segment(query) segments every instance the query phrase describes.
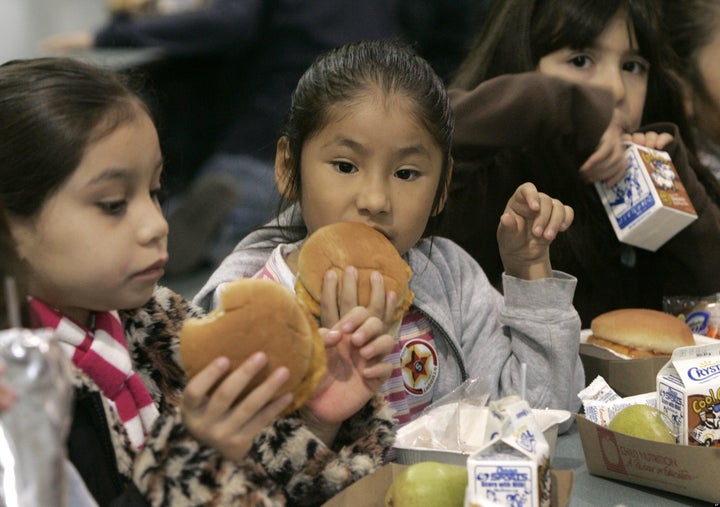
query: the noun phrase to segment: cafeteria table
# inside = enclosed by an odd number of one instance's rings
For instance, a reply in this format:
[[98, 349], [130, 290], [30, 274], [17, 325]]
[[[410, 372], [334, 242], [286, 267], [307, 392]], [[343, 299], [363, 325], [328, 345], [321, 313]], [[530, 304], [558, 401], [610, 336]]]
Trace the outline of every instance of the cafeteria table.
[[645, 506], [659, 507], [682, 506], [701, 506], [706, 507], [714, 505], [706, 502], [667, 492], [638, 485], [592, 475], [588, 472], [577, 427], [574, 423], [567, 432], [559, 436], [557, 441], [553, 463], [554, 468], [561, 470], [573, 469], [574, 473], [574, 479], [570, 507], [611, 507], [622, 506], [626, 507]]

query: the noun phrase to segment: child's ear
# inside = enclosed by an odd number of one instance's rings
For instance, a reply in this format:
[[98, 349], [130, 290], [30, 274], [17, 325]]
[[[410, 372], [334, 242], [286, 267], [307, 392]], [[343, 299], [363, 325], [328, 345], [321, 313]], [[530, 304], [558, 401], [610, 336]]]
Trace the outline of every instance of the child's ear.
[[432, 213], [432, 217], [439, 215], [443, 210], [448, 198], [449, 188], [452, 177], [454, 162], [452, 156], [449, 156], [447, 173], [446, 177], [444, 181], [439, 183], [443, 186], [442, 194], [440, 200], [436, 209]]
[[277, 142], [276, 151], [274, 171], [275, 181], [280, 194], [288, 201], [292, 201], [297, 200], [296, 190], [292, 188], [292, 179], [293, 167], [288, 138], [283, 135]]
[[20, 261], [27, 261], [27, 253], [28, 249], [32, 248], [37, 234], [37, 228], [34, 221], [29, 218], [19, 217], [6, 213], [8, 227], [9, 227], [10, 236], [16, 256]]

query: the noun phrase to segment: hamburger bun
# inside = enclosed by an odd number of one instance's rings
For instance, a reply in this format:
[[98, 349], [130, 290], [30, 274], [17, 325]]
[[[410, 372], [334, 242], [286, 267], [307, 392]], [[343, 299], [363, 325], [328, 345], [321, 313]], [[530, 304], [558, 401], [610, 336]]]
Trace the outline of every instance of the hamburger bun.
[[617, 352], [634, 358], [664, 356], [669, 356], [678, 347], [687, 346], [695, 344], [692, 331], [683, 320], [661, 311], [646, 309], [620, 309], [601, 314], [591, 321], [591, 333], [586, 342], [613, 350]]
[[326, 354], [316, 320], [290, 290], [273, 281], [258, 279], [240, 279], [226, 285], [221, 294], [220, 306], [203, 318], [193, 318], [185, 321], [180, 333], [180, 360], [189, 377], [192, 377], [220, 355], [230, 358], [231, 372], [254, 353], [260, 351], [267, 355], [268, 361], [263, 370], [254, 378], [239, 397], [243, 397], [265, 380], [270, 373], [280, 366], [288, 367], [290, 373], [289, 378], [276, 394], [274, 400], [288, 392], [293, 392], [293, 400], [282, 414], [288, 414], [303, 405], [313, 393], [326, 370]]
[[320, 316], [320, 302], [324, 274], [330, 270], [336, 271], [341, 290], [344, 269], [348, 266], [356, 267], [358, 275], [358, 305], [365, 306], [369, 305], [371, 289], [370, 276], [374, 270], [382, 274], [386, 291], [393, 291], [397, 294], [399, 303], [395, 311], [393, 321], [399, 322], [414, 300], [414, 295], [408, 286], [412, 273], [410, 268], [389, 240], [381, 233], [366, 224], [355, 222], [341, 222], [321, 227], [309, 236], [300, 249], [297, 264], [296, 294], [308, 307], [315, 316]]

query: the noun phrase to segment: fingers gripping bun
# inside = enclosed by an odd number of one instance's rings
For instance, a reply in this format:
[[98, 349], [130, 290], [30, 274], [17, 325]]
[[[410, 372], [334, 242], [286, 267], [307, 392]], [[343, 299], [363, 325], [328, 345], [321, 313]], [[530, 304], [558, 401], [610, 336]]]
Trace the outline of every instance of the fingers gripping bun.
[[588, 338], [588, 342], [614, 349], [619, 352], [632, 357], [650, 357], [660, 355], [671, 355], [675, 348], [695, 344], [692, 331], [686, 323], [676, 317], [660, 311], [645, 309], [622, 309], [601, 314], [591, 322], [592, 335]]
[[189, 377], [193, 376], [220, 355], [230, 358], [231, 371], [257, 351], [266, 352], [268, 363], [260, 374], [255, 377], [241, 395], [245, 395], [265, 380], [270, 373], [280, 366], [286, 366], [290, 372], [289, 378], [276, 395], [275, 399], [288, 392], [295, 394], [293, 400], [284, 413], [292, 412], [304, 404], [314, 391], [326, 370], [326, 355], [316, 320], [292, 292], [275, 282], [257, 279], [240, 279], [226, 285], [222, 293], [220, 306], [202, 319], [187, 319], [180, 332], [180, 359]]
[[370, 276], [374, 270], [382, 274], [386, 291], [394, 291], [398, 296], [399, 303], [393, 320], [398, 321], [408, 309], [414, 300], [414, 295], [408, 286], [412, 273], [410, 268], [389, 240], [381, 233], [366, 224], [354, 222], [341, 222], [322, 227], [309, 236], [301, 248], [298, 259], [298, 271], [295, 289], [298, 296], [309, 308], [314, 315], [319, 316], [323, 277], [328, 270], [333, 270], [338, 274], [338, 279], [342, 284], [342, 275], [347, 266], [356, 267], [358, 274], [358, 302], [362, 307], [369, 304], [371, 291]]

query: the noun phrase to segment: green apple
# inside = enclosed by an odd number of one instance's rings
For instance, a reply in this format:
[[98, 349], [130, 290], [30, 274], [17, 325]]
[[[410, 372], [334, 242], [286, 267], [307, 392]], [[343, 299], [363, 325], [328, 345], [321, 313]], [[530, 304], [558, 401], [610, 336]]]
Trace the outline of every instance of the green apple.
[[468, 480], [466, 468], [460, 466], [435, 462], [427, 461], [413, 464], [407, 467], [401, 474], [396, 477], [387, 492], [385, 498], [385, 507], [417, 507], [425, 505], [436, 507], [462, 507]]
[[657, 409], [651, 406], [642, 404], [628, 406], [616, 414], [610, 422], [608, 426], [610, 430], [648, 440], [669, 443], [676, 443], [676, 439], [667, 416]]

